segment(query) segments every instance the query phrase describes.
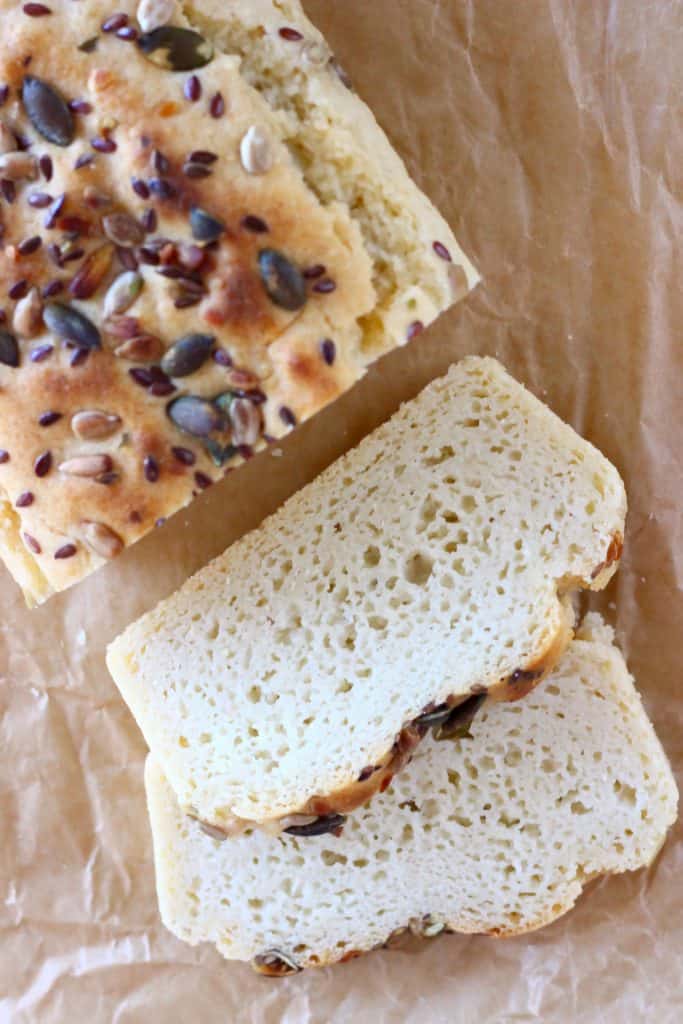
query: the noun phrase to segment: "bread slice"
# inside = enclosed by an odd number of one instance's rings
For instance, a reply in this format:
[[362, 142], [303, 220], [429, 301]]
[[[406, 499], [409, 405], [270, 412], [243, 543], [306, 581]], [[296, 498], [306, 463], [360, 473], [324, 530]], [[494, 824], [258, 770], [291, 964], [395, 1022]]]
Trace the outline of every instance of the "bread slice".
[[214, 826], [231, 829], [246, 821], [292, 823], [287, 816], [346, 814], [388, 783], [427, 730], [424, 711], [443, 716], [452, 707], [488, 689], [500, 699], [522, 697], [555, 664], [570, 634], [571, 614], [565, 592], [577, 586], [602, 588], [614, 571], [624, 527], [625, 494], [617, 471], [491, 359], [471, 358], [460, 363], [291, 500], [281, 510], [127, 630], [108, 650], [108, 667], [183, 806]]
[[418, 189], [365, 104], [349, 87], [320, 35], [304, 17], [298, 2], [120, 3], [112, 12], [93, 0], [53, 5], [41, 19], [2, 4], [0, 174], [8, 201], [3, 204], [0, 264], [5, 319], [0, 334], [0, 553], [31, 604], [39, 603], [109, 561], [273, 439], [282, 436], [349, 389], [383, 351], [405, 344], [479, 280], [441, 216]]
[[394, 939], [403, 932], [433, 936], [445, 930], [507, 936], [539, 928], [571, 909], [588, 880], [597, 875], [637, 869], [652, 862], [676, 816], [677, 790], [667, 759], [647, 718], [624, 661], [598, 617], [591, 616], [551, 677], [519, 704], [486, 703], [471, 727], [471, 737], [446, 743], [426, 740], [410, 765], [386, 790], [348, 820], [342, 835], [299, 840], [290, 836], [272, 837], [260, 831], [221, 842], [203, 833], [199, 824], [184, 815], [157, 762], [151, 755], [146, 765], [146, 785], [153, 835], [159, 904], [164, 924], [177, 936], [193, 944], [209, 940], [227, 959], [250, 960], [264, 973], [280, 974], [346, 959]]

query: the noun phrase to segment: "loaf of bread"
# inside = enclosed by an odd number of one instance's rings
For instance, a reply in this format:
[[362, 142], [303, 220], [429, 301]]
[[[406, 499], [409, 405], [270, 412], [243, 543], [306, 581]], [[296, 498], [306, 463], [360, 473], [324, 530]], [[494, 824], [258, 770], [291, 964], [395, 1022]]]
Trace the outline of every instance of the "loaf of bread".
[[0, 0], [0, 149], [2, 322], [0, 326], [0, 553], [32, 604], [67, 587], [144, 535], [236, 465], [346, 391], [381, 352], [406, 343], [478, 280], [443, 220], [409, 178], [406, 169], [298, 3], [123, 0], [110, 10], [95, 0], [42, 5]]
[[410, 933], [430, 937], [448, 931], [508, 936], [539, 928], [569, 910], [591, 877], [645, 867], [655, 857], [677, 812], [677, 789], [666, 757], [646, 716], [623, 659], [594, 615], [579, 638], [571, 644], [554, 674], [520, 704], [486, 703], [471, 727], [471, 737], [449, 742], [425, 741], [410, 765], [388, 789], [348, 820], [342, 835], [303, 839], [269, 836], [259, 831], [222, 842], [203, 833], [201, 826], [183, 813], [156, 760], [151, 755], [146, 766], [146, 784], [153, 834], [159, 904], [164, 924], [179, 937], [191, 943], [210, 941], [228, 959], [251, 960], [260, 972], [276, 975], [342, 960]]
[[331, 824], [388, 784], [429, 728], [456, 732], [483, 692], [492, 691], [498, 700], [524, 696], [556, 662], [570, 636], [571, 616], [567, 594], [576, 587], [602, 588], [614, 571], [621, 549], [626, 500], [619, 474], [608, 462], [491, 359], [468, 358], [455, 367], [286, 504], [278, 513], [236, 544], [128, 630], [109, 648], [108, 666], [182, 806], [206, 822], [230, 831], [252, 821], [299, 827], [290, 815], [317, 815]]

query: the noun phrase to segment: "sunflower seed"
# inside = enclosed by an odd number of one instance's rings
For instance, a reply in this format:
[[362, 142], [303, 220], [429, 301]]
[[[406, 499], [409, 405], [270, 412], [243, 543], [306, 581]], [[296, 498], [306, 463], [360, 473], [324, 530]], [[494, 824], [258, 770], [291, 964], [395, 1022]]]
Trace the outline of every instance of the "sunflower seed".
[[307, 294], [305, 281], [299, 269], [281, 253], [272, 249], [264, 249], [259, 254], [259, 266], [264, 287], [269, 297], [274, 304], [288, 311], [296, 311], [302, 308], [307, 300]]
[[83, 537], [87, 545], [97, 554], [106, 559], [111, 559], [117, 556], [123, 549], [124, 543], [120, 536], [103, 523], [84, 520], [81, 524]]
[[254, 445], [260, 436], [262, 427], [262, 417], [260, 409], [246, 398], [236, 398], [231, 402], [229, 412], [232, 429], [232, 438], [234, 445]]
[[118, 276], [110, 286], [105, 296], [103, 306], [103, 315], [105, 319], [125, 313], [136, 301], [142, 290], [144, 282], [142, 276], [137, 271], [126, 271]]
[[163, 69], [176, 72], [193, 70], [205, 66], [213, 59], [213, 46], [197, 32], [184, 28], [166, 25], [145, 33], [137, 39], [137, 44], [147, 59]]
[[73, 342], [77, 346], [83, 349], [101, 349], [101, 340], [100, 333], [91, 320], [72, 306], [64, 305], [60, 303], [51, 303], [46, 306], [43, 315], [44, 321], [50, 332], [62, 339]]
[[225, 232], [225, 225], [219, 220], [215, 218], [199, 207], [193, 207], [190, 211], [190, 225], [193, 237], [196, 241], [207, 242], [215, 241]]
[[75, 299], [86, 299], [93, 296], [108, 273], [113, 261], [115, 250], [113, 246], [108, 243], [91, 252], [85, 260], [69, 285], [69, 292]]
[[274, 949], [258, 955], [252, 960], [252, 967], [259, 974], [272, 977], [283, 977], [299, 973], [301, 969], [294, 960], [277, 949]]
[[208, 437], [211, 433], [225, 430], [227, 423], [225, 415], [210, 402], [195, 396], [183, 396], [170, 403], [167, 407], [167, 413], [174, 424], [185, 433], [198, 437]]
[[22, 337], [32, 337], [38, 332], [42, 325], [42, 317], [43, 305], [40, 293], [37, 288], [31, 288], [27, 295], [17, 303], [14, 312], [12, 322], [13, 329]]
[[331, 814], [316, 818], [313, 822], [305, 825], [296, 825], [288, 827], [284, 831], [288, 834], [297, 837], [304, 838], [315, 837], [335, 832], [342, 828], [347, 820], [345, 816], [338, 814]]
[[0, 330], [0, 363], [13, 368], [18, 367], [20, 359], [18, 342], [15, 336], [9, 332], [4, 330]]
[[158, 337], [147, 334], [141, 334], [126, 341], [115, 349], [114, 353], [117, 357], [131, 362], [142, 363], [153, 363], [160, 359], [164, 351], [164, 344]]
[[33, 76], [25, 76], [22, 88], [22, 101], [27, 114], [36, 131], [44, 138], [58, 146], [66, 147], [72, 143], [75, 135], [74, 119], [65, 100], [57, 90], [46, 82]]
[[452, 739], [463, 739], [471, 737], [470, 728], [475, 717], [488, 696], [484, 693], [475, 695], [453, 709], [450, 715], [439, 725], [434, 729], [433, 736], [438, 741]]
[[195, 333], [186, 335], [173, 345], [166, 353], [161, 362], [161, 367], [168, 376], [179, 378], [188, 376], [198, 371], [209, 357], [215, 338], [209, 335]]
[[229, 837], [224, 831], [203, 821], [197, 819], [198, 821], [199, 827], [202, 832], [209, 837], [219, 842], [225, 842]]
[[240, 156], [243, 168], [251, 175], [261, 175], [266, 173], [273, 167], [273, 158], [271, 142], [263, 129], [258, 126], [251, 126], [242, 138], [240, 145]]
[[38, 176], [38, 163], [35, 157], [28, 152], [19, 151], [6, 153], [0, 157], [0, 178], [12, 182], [23, 180], [35, 181]]
[[140, 245], [144, 242], [146, 234], [145, 230], [137, 220], [127, 213], [114, 213], [103, 218], [102, 225], [105, 234], [114, 244], [123, 248], [130, 248]]
[[92, 440], [108, 438], [118, 431], [122, 422], [118, 415], [97, 410], [83, 410], [73, 415], [71, 422], [71, 428], [76, 437], [82, 440]]
[[136, 15], [139, 26], [144, 33], [148, 33], [169, 23], [174, 17], [176, 10], [175, 0], [140, 0]]
[[67, 475], [88, 478], [93, 478], [111, 471], [113, 467], [113, 463], [111, 457], [106, 454], [94, 454], [88, 455], [76, 456], [60, 464], [58, 468], [60, 472]]

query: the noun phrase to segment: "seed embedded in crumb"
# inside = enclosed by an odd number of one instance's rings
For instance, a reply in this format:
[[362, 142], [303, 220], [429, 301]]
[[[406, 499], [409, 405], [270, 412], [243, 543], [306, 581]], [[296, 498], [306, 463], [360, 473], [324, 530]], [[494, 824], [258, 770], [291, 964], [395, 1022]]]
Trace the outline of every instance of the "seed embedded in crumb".
[[45, 477], [49, 472], [52, 466], [52, 455], [49, 450], [42, 453], [36, 459], [34, 463], [34, 473], [40, 478]]
[[205, 490], [212, 486], [213, 482], [210, 477], [202, 472], [198, 471], [194, 475], [195, 481], [200, 490]]
[[313, 292], [320, 294], [329, 294], [335, 291], [337, 287], [336, 282], [329, 278], [321, 278], [320, 280], [316, 281], [312, 288]]
[[23, 538], [26, 545], [34, 554], [38, 555], [42, 553], [42, 549], [39, 543], [31, 534], [24, 532], [23, 534]]
[[29, 357], [32, 362], [37, 363], [42, 362], [52, 354], [54, 350], [54, 346], [46, 343], [38, 346], [31, 351]]
[[201, 81], [197, 75], [191, 75], [186, 81], [184, 87], [184, 97], [190, 102], [196, 102], [201, 98], [202, 90]]
[[436, 254], [443, 260], [448, 262], [452, 262], [452, 257], [450, 252], [446, 246], [442, 243], [436, 240], [433, 244], [433, 249]]
[[118, 431], [123, 420], [117, 415], [99, 410], [82, 410], [71, 417], [71, 428], [75, 436], [82, 440], [92, 440], [108, 438]]
[[412, 340], [423, 332], [425, 328], [424, 322], [418, 320], [411, 323], [408, 327], [406, 336], [408, 341], [412, 341]]
[[299, 41], [303, 39], [303, 34], [294, 28], [285, 26], [279, 29], [279, 36], [287, 41]]
[[121, 537], [111, 528], [101, 522], [82, 520], [81, 525], [84, 541], [97, 554], [106, 559], [111, 559], [117, 556], [124, 549], [124, 543]]
[[111, 471], [113, 467], [112, 457], [107, 454], [93, 454], [76, 456], [61, 463], [58, 468], [60, 472], [66, 475], [87, 478], [94, 478]]
[[44, 4], [36, 2], [29, 2], [24, 4], [22, 9], [25, 14], [30, 17], [42, 17], [51, 15], [53, 13], [50, 7]]
[[117, 144], [114, 140], [107, 136], [99, 136], [92, 139], [90, 142], [91, 147], [98, 152], [106, 154], [111, 154], [117, 150]]
[[209, 107], [209, 111], [212, 118], [217, 119], [221, 118], [225, 111], [225, 103], [221, 93], [217, 92], [211, 99]]
[[47, 154], [43, 154], [39, 160], [39, 169], [46, 181], [51, 181], [53, 174], [53, 163], [52, 158]]
[[336, 357], [336, 344], [330, 339], [324, 339], [321, 343], [320, 347], [323, 360], [329, 366], [334, 365]]
[[175, 446], [171, 450], [174, 457], [178, 462], [185, 466], [193, 466], [196, 462], [196, 454], [189, 449], [181, 447]]
[[143, 468], [145, 479], [149, 482], [154, 483], [159, 479], [160, 471], [159, 465], [156, 459], [151, 455], [147, 455], [143, 461]]
[[0, 449], [0, 464], [4, 464], [10, 461], [10, 455], [8, 451], [4, 449]]
[[243, 137], [240, 144], [240, 157], [243, 168], [248, 173], [254, 175], [266, 174], [273, 167], [273, 156], [271, 142], [264, 129], [254, 124], [248, 130]]
[[19, 508], [23, 508], [28, 507], [32, 505], [34, 501], [34, 494], [29, 491], [25, 491], [19, 495], [15, 503], [15, 507]]
[[38, 422], [41, 427], [48, 427], [59, 421], [62, 417], [63, 414], [55, 411], [47, 411], [39, 416]]
[[76, 546], [72, 543], [67, 543], [59, 548], [54, 554], [54, 558], [57, 560], [64, 560], [73, 557], [77, 552]]
[[113, 14], [103, 21], [100, 29], [105, 33], [114, 33], [127, 24], [129, 19], [127, 14], [121, 12]]
[[284, 424], [290, 427], [294, 427], [297, 423], [297, 419], [293, 411], [288, 406], [282, 406], [279, 410], [279, 414], [280, 418]]
[[147, 200], [150, 196], [150, 192], [149, 188], [144, 180], [137, 178], [133, 178], [131, 184], [133, 191], [141, 198]]
[[268, 224], [262, 219], [254, 215], [246, 215], [241, 222], [242, 227], [251, 232], [257, 234], [269, 232]]

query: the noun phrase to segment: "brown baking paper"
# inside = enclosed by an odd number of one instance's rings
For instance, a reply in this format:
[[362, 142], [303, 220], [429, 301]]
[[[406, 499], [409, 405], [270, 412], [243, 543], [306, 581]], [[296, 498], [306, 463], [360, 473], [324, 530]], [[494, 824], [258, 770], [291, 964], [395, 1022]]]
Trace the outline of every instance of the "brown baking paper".
[[247, 966], [224, 963], [211, 948], [187, 948], [164, 930], [158, 918], [142, 776], [145, 746], [104, 667], [104, 646], [130, 621], [168, 593], [381, 421], [463, 353], [495, 354], [555, 410], [601, 448], [621, 469], [630, 493], [631, 510], [623, 568], [610, 590], [594, 602], [611, 619], [681, 783], [683, 760], [680, 652], [683, 629], [683, 533], [681, 513], [683, 430], [682, 186], [683, 4], [675, 0], [312, 0], [307, 4], [420, 182], [450, 219], [462, 244], [483, 272], [484, 286], [426, 336], [380, 363], [354, 391], [270, 453], [256, 460], [78, 588], [29, 613], [8, 574], [1, 570], [0, 690], [0, 1023], [103, 1024], [389, 1022], [565, 1022], [595, 1024], [680, 1021], [683, 1014], [683, 831], [677, 827], [651, 871], [595, 883], [570, 915], [535, 936], [508, 940], [444, 937], [414, 953], [378, 953], [347, 965], [276, 982], [254, 976]]

